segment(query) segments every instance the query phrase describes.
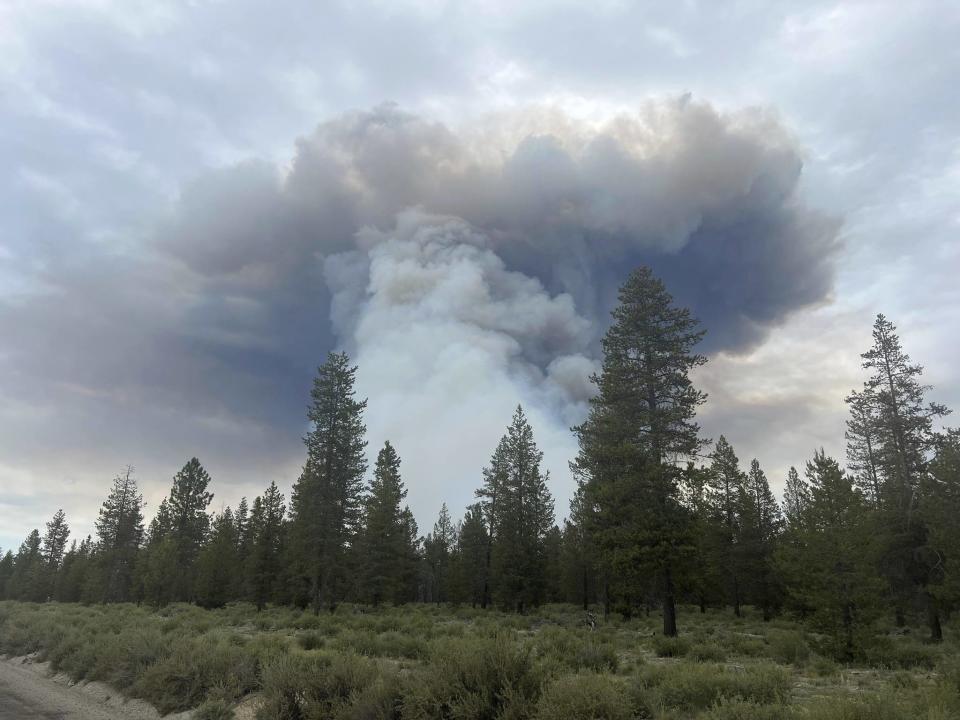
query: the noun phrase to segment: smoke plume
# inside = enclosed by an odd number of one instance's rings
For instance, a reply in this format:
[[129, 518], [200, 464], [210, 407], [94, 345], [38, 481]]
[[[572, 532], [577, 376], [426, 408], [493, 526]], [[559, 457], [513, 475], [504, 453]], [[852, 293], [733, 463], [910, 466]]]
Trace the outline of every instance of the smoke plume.
[[[278, 454], [289, 458], [301, 433], [309, 379], [327, 350], [343, 346], [360, 366], [360, 393], [368, 395], [371, 450], [388, 438], [399, 447], [411, 485], [411, 501], [423, 520], [445, 500], [462, 507], [517, 402], [527, 407], [561, 497], [570, 489], [566, 464], [575, 450], [568, 427], [582, 419], [602, 336], [619, 285], [634, 266], [648, 263], [662, 276], [674, 296], [705, 323], [707, 352], [748, 350], [794, 311], [826, 300], [832, 287], [838, 223], [805, 205], [800, 192], [802, 153], [775, 117], [758, 109], [727, 113], [685, 98], [645, 103], [634, 113], [599, 122], [580, 121], [558, 111], [536, 110], [497, 117], [457, 130], [386, 105], [332, 119], [298, 142], [289, 167], [254, 161], [209, 173], [184, 187], [179, 202], [144, 254], [92, 258], [87, 265], [51, 269], [46, 281], [57, 293], [26, 305], [1, 301], [0, 330], [14, 341], [0, 363], [22, 380], [24, 394], [54, 378], [65, 387], [83, 388], [72, 401], [78, 405], [150, 405], [149, 424], [162, 437], [171, 416], [187, 415], [196, 434], [224, 454], [243, 454], [251, 427], [263, 441], [248, 446], [262, 454], [274, 437]], [[44, 351], [51, 327], [74, 339], [55, 355]], [[83, 442], [110, 442], [92, 429]]]

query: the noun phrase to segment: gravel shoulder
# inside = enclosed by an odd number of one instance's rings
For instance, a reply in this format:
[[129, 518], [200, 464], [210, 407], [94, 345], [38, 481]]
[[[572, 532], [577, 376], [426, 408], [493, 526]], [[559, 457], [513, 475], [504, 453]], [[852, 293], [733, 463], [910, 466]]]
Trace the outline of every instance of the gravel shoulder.
[[[29, 657], [0, 658], [0, 720], [157, 720], [161, 717], [154, 707], [145, 702], [127, 699], [108, 686], [101, 683], [73, 683], [65, 674], [52, 675], [48, 664], [31, 662]], [[167, 716], [167, 720], [188, 720], [190, 713]]]

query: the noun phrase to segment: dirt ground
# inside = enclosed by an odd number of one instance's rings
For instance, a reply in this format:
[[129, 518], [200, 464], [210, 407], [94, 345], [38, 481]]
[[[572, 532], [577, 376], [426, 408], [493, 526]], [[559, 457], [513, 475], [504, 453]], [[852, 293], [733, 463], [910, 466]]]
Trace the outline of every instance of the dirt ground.
[[[108, 687], [99, 683], [74, 684], [64, 675], [51, 675], [47, 664], [31, 662], [28, 657], [0, 659], [0, 720], [158, 720], [161, 716], [151, 705], [137, 700], [126, 700]], [[190, 714], [167, 715], [167, 720], [187, 720]]]

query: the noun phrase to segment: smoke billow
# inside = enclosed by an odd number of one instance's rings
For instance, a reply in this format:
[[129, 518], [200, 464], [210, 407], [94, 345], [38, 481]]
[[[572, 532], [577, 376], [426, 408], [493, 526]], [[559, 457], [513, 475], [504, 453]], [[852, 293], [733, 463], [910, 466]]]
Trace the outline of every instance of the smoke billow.
[[[635, 113], [592, 124], [545, 109], [496, 117], [458, 131], [387, 105], [333, 119], [299, 141], [289, 168], [256, 161], [210, 173], [185, 187], [178, 204], [145, 257], [133, 259], [108, 287], [92, 281], [102, 267], [48, 279], [75, 308], [77, 344], [55, 357], [43, 355], [43, 332], [23, 329], [56, 326], [38, 315], [62, 312], [60, 300], [24, 307], [0, 306], [0, 326], [17, 332], [22, 342], [4, 360], [22, 376], [34, 371], [36, 357], [61, 381], [123, 396], [125, 383], [174, 411], [249, 421], [292, 438], [299, 435], [310, 374], [326, 350], [344, 346], [360, 366], [360, 391], [372, 400], [368, 419], [372, 443], [395, 440], [416, 483], [410, 492], [414, 507], [434, 511], [441, 497], [461, 506], [517, 401], [527, 405], [563, 495], [566, 462], [574, 451], [568, 428], [582, 417], [602, 335], [620, 283], [634, 266], [648, 263], [663, 277], [674, 296], [705, 322], [705, 351], [746, 351], [793, 312], [827, 298], [832, 286], [838, 224], [805, 205], [798, 189], [802, 167], [800, 150], [774, 117], [757, 109], [728, 114], [687, 98], [645, 104]], [[109, 348], [138, 347], [119, 373], [92, 373], [89, 368], [112, 367]], [[134, 298], [138, 322], [105, 325], [129, 299]], [[96, 342], [85, 342], [84, 322], [96, 330]]]

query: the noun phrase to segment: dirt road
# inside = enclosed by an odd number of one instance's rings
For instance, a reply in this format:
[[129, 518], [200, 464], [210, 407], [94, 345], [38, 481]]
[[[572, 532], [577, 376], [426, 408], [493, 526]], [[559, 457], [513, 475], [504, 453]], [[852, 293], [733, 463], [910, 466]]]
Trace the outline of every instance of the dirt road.
[[125, 701], [105, 686], [95, 683], [84, 687], [67, 685], [65, 678], [51, 678], [47, 666], [25, 662], [20, 658], [0, 660], [0, 720], [157, 720], [160, 716], [151, 706], [138, 701]]

